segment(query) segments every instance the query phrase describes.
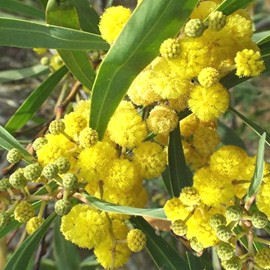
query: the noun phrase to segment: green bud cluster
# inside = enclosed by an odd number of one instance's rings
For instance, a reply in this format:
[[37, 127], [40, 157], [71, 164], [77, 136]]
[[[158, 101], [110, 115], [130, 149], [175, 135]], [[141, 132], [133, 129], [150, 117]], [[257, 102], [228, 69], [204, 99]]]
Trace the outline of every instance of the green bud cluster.
[[54, 209], [57, 215], [62, 216], [66, 215], [67, 214], [68, 214], [72, 207], [72, 205], [69, 201], [65, 199], [60, 199], [62, 200], [58, 200], [55, 204]]
[[225, 214], [226, 218], [228, 222], [233, 221], [238, 221], [240, 220], [242, 215], [242, 211], [240, 207], [236, 206], [231, 206], [227, 208]]
[[47, 165], [43, 168], [42, 173], [42, 175], [46, 178], [50, 180], [54, 178], [58, 175], [58, 168], [56, 164], [52, 163]]
[[232, 231], [228, 227], [224, 225], [221, 225], [217, 227], [216, 234], [217, 236], [221, 241], [228, 242], [232, 236]]
[[14, 219], [21, 223], [25, 223], [33, 217], [34, 217], [35, 213], [35, 211], [32, 205], [26, 201], [21, 201], [16, 207], [14, 211]]
[[206, 28], [202, 20], [198, 19], [190, 19], [186, 24], [184, 29], [184, 33], [189, 37], [197, 37], [201, 36]]
[[94, 130], [90, 128], [86, 128], [80, 132], [79, 137], [79, 143], [81, 147], [86, 148], [90, 147], [97, 143], [98, 141], [98, 135], [97, 131]]
[[33, 143], [32, 146], [35, 151], [37, 151], [41, 149], [42, 147], [48, 143], [47, 139], [43, 137], [41, 137], [37, 138]]
[[63, 133], [65, 129], [65, 123], [61, 120], [55, 120], [51, 122], [49, 128], [49, 132], [54, 135], [57, 135]]
[[203, 246], [198, 240], [196, 237], [194, 237], [190, 239], [190, 245], [193, 250], [199, 253], [203, 251]]
[[18, 163], [22, 158], [22, 156], [18, 149], [14, 148], [12, 148], [12, 149], [8, 151], [7, 156], [7, 161], [10, 163]]
[[268, 219], [266, 215], [263, 213], [258, 211], [258, 212], [253, 213], [252, 216], [251, 220], [254, 227], [258, 229], [262, 229], [266, 227], [268, 223]]
[[76, 185], [78, 181], [77, 177], [73, 174], [72, 173], [68, 173], [62, 176], [63, 183], [63, 187], [70, 190], [75, 188]]
[[241, 261], [239, 257], [238, 257], [235, 256], [230, 259], [222, 262], [222, 266], [223, 266], [225, 270], [240, 270], [242, 269], [242, 265]]
[[11, 187], [11, 185], [8, 178], [2, 178], [0, 181], [0, 191], [4, 191]]
[[231, 259], [233, 257], [235, 252], [233, 247], [229, 244], [224, 242], [221, 242], [217, 247], [217, 254], [218, 256], [222, 261]]
[[168, 39], [167, 39], [161, 44], [160, 48], [160, 52], [161, 56], [167, 59], [171, 59], [175, 58], [179, 56], [181, 51], [180, 46], [179, 40], [170, 38]]
[[225, 225], [226, 223], [226, 219], [223, 215], [219, 214], [216, 214], [212, 216], [209, 221], [210, 226], [215, 230], [221, 225]]
[[24, 177], [29, 181], [35, 181], [40, 177], [42, 170], [42, 166], [38, 163], [34, 163], [29, 165], [24, 168]]
[[24, 187], [26, 185], [27, 181], [24, 175], [24, 172], [22, 168], [18, 168], [20, 169], [17, 169], [14, 173], [10, 175], [9, 179], [9, 183], [15, 188], [19, 189]]
[[225, 26], [226, 22], [226, 16], [220, 11], [214, 11], [209, 14], [206, 24], [210, 30], [219, 31]]
[[70, 169], [70, 164], [69, 160], [65, 157], [61, 157], [59, 158], [53, 163], [57, 166], [58, 170], [58, 171], [60, 174], [65, 173]]

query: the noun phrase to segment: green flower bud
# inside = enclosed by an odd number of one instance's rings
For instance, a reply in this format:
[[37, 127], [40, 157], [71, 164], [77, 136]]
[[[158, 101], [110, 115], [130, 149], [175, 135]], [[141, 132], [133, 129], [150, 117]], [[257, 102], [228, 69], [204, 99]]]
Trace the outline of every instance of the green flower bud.
[[161, 56], [167, 59], [171, 59], [176, 58], [180, 55], [181, 48], [180, 50], [180, 44], [178, 40], [176, 39], [168, 38], [170, 39], [166, 39], [161, 45], [160, 48], [160, 52]]
[[173, 232], [174, 233], [179, 236], [184, 236], [187, 232], [187, 227], [185, 223], [181, 220], [175, 220], [177, 221], [173, 221], [171, 225], [171, 229]]
[[42, 175], [45, 177], [50, 180], [54, 178], [58, 175], [58, 169], [57, 165], [56, 165], [52, 163], [53, 164], [49, 164], [44, 167], [42, 171]]
[[30, 235], [34, 233], [37, 229], [39, 229], [42, 224], [43, 224], [44, 220], [43, 218], [39, 217], [33, 217], [27, 221], [26, 226], [26, 232]]
[[268, 219], [266, 215], [262, 212], [258, 212], [260, 211], [253, 213], [252, 218], [251, 220], [254, 227], [258, 229], [262, 229], [266, 227], [268, 223]]
[[36, 151], [40, 150], [42, 147], [48, 143], [47, 139], [44, 137], [40, 137], [36, 139], [32, 144], [33, 149]]
[[230, 244], [223, 242], [221, 242], [217, 247], [217, 254], [218, 256], [222, 261], [231, 259], [234, 255], [235, 253], [234, 249]]
[[67, 189], [73, 189], [77, 183], [78, 182], [77, 178], [74, 174], [70, 173], [68, 173], [62, 176], [63, 182], [63, 187]]
[[207, 20], [207, 24], [208, 28], [215, 31], [219, 31], [220, 30], [225, 26], [226, 22], [226, 16], [220, 11], [214, 11], [210, 13]]
[[222, 266], [223, 266], [225, 270], [241, 270], [242, 268], [242, 264], [240, 258], [239, 258], [235, 256], [236, 257], [234, 257], [229, 260], [224, 261], [222, 262]]
[[216, 234], [218, 238], [222, 241], [226, 242], [229, 241], [232, 236], [232, 233], [230, 229], [224, 225], [221, 225], [217, 227]]
[[230, 221], [238, 221], [240, 220], [242, 215], [242, 211], [240, 207], [236, 206], [231, 206], [227, 208], [225, 214], [227, 220]]
[[0, 191], [4, 191], [11, 187], [10, 183], [8, 178], [2, 178], [0, 181]]
[[209, 221], [210, 226], [215, 230], [221, 225], [225, 225], [226, 223], [226, 219], [223, 215], [219, 214], [216, 214], [212, 216], [211, 217]]
[[68, 214], [71, 209], [72, 205], [71, 204], [68, 200], [62, 199], [60, 200], [58, 200], [55, 204], [54, 209], [55, 207], [55, 211], [57, 215], [62, 216]]
[[86, 128], [82, 130], [79, 135], [79, 143], [81, 147], [86, 148], [90, 147], [97, 143], [98, 141], [98, 135], [97, 131], [94, 130], [90, 128]]
[[18, 149], [14, 148], [12, 148], [12, 149], [8, 151], [7, 156], [7, 161], [10, 163], [18, 163], [22, 158], [22, 156]]
[[189, 37], [198, 37], [202, 35], [206, 27], [205, 26], [202, 20], [198, 19], [190, 19], [186, 24], [184, 30], [185, 34]]
[[25, 177], [24, 176], [24, 172], [22, 168], [18, 168], [20, 169], [17, 169], [14, 173], [10, 175], [9, 179], [9, 183], [15, 188], [20, 189], [18, 188], [22, 188], [26, 185], [27, 181]]
[[14, 211], [14, 219], [21, 223], [25, 223], [35, 215], [35, 211], [32, 205], [26, 201], [21, 201], [16, 207]]
[[60, 174], [65, 173], [70, 169], [70, 164], [69, 160], [65, 157], [61, 157], [59, 158], [53, 163], [57, 166], [58, 170], [58, 171]]
[[24, 168], [24, 177], [29, 181], [33, 181], [37, 180], [40, 176], [42, 171], [42, 168], [40, 164], [38, 163], [34, 163], [29, 165]]
[[196, 237], [194, 237], [190, 239], [190, 245], [193, 250], [199, 253], [203, 251], [203, 245], [198, 241]]
[[129, 249], [133, 252], [139, 252], [144, 249], [144, 248], [146, 245], [146, 236], [141, 230], [137, 229], [133, 229], [129, 231], [127, 237], [127, 244]]
[[55, 120], [51, 122], [49, 128], [49, 132], [54, 135], [57, 135], [62, 133], [63, 131], [64, 133], [65, 127], [65, 122], [64, 124], [63, 120]]
[[254, 260], [257, 265], [263, 269], [270, 269], [270, 248], [266, 247], [268, 248], [263, 248], [260, 250], [258, 252], [255, 256]]
[[9, 214], [8, 214], [5, 212], [1, 212], [0, 215], [0, 228], [4, 226], [9, 222], [10, 218]]

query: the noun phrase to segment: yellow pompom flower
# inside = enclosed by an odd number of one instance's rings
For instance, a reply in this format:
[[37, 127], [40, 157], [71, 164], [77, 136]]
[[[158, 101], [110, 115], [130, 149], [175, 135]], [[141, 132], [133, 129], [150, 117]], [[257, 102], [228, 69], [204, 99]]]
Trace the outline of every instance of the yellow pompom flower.
[[132, 252], [139, 252], [144, 249], [144, 248], [146, 245], [146, 235], [141, 230], [137, 229], [133, 229], [129, 231], [127, 237], [127, 244], [129, 248]]
[[216, 119], [222, 115], [227, 109], [229, 105], [229, 92], [220, 84], [218, 83], [213, 86], [209, 88], [205, 88], [201, 86], [197, 86], [191, 91], [190, 98], [188, 101], [188, 104], [191, 110], [200, 120], [205, 121], [211, 121]]
[[168, 102], [169, 107], [170, 107], [175, 110], [175, 111], [180, 112], [187, 108], [188, 107], [188, 103], [187, 103], [189, 96], [181, 96], [180, 98], [176, 99], [170, 99], [168, 100], [169, 104]]
[[138, 105], [147, 106], [155, 102], [160, 100], [162, 98], [153, 90], [153, 86], [152, 82], [154, 78], [153, 73], [150, 69], [146, 69], [141, 72], [138, 75], [134, 80], [129, 88], [127, 93], [130, 99], [134, 104]]
[[128, 228], [123, 221], [117, 219], [113, 219], [111, 224], [112, 228], [112, 234], [108, 230], [105, 237], [98, 244], [94, 249], [94, 253], [97, 257], [97, 261], [106, 269], [115, 269], [120, 267], [124, 265], [128, 260], [131, 254], [130, 250], [124, 240], [126, 239], [128, 232]]
[[234, 195], [231, 183], [231, 179], [229, 179], [211, 171], [209, 167], [204, 167], [195, 172], [193, 179], [194, 182], [194, 186], [197, 190], [203, 203], [209, 206], [217, 206], [222, 203], [225, 204], [232, 199]]
[[200, 202], [200, 197], [198, 191], [193, 187], [184, 187], [181, 191], [179, 198], [184, 205], [188, 206], [193, 207], [199, 204]]
[[176, 39], [168, 38], [170, 39], [166, 39], [161, 45], [160, 48], [160, 52], [161, 56], [167, 59], [172, 59], [178, 57], [180, 54], [181, 50], [179, 41]]
[[131, 15], [131, 10], [122, 6], [114, 6], [106, 9], [104, 13], [102, 14], [99, 25], [99, 29], [102, 37], [105, 40], [110, 44], [111, 44], [116, 40], [124, 26], [127, 22], [129, 19]]
[[208, 88], [212, 86], [217, 83], [218, 83], [220, 75], [217, 69], [211, 67], [207, 67], [207, 68], [202, 69], [198, 76], [198, 80], [202, 87]]
[[78, 140], [81, 147], [85, 148], [90, 147], [95, 144], [97, 143], [98, 139], [98, 135], [97, 131], [94, 130], [88, 127], [85, 127], [79, 134], [79, 138]]
[[115, 159], [112, 163], [107, 176], [105, 179], [105, 185], [106, 185], [110, 188], [115, 189], [119, 189], [119, 191], [123, 192], [127, 192], [133, 189], [142, 182], [142, 179], [140, 175], [139, 169], [136, 165], [136, 163], [130, 161], [125, 159]]
[[141, 117], [136, 110], [136, 109], [127, 103], [129, 108], [118, 108], [114, 114], [111, 118], [107, 129], [111, 140], [116, 143], [123, 147], [132, 148], [139, 144], [146, 138], [147, 134], [147, 130], [145, 122], [143, 121]]
[[264, 61], [262, 59], [261, 55], [259, 51], [255, 51], [251, 49], [245, 49], [241, 51], [239, 51], [236, 55], [235, 59], [236, 67], [236, 75], [240, 77], [254, 77], [260, 75], [265, 69]]
[[90, 102], [91, 104], [90, 100], [82, 100], [78, 101], [78, 102], [74, 104], [74, 112], [78, 113], [79, 114], [84, 117], [84, 118], [88, 120], [89, 119], [90, 111]]
[[79, 139], [78, 138], [79, 133], [87, 126], [87, 120], [80, 114], [76, 112], [72, 112], [70, 113], [65, 115], [64, 119], [65, 127], [65, 132], [75, 140]]
[[163, 133], [167, 134], [175, 129], [178, 123], [178, 117], [175, 111], [168, 107], [163, 105], [156, 105], [151, 111], [147, 119], [147, 125], [150, 131], [151, 131], [156, 134], [163, 134]]
[[42, 224], [44, 221], [44, 219], [40, 217], [32, 217], [31, 219], [27, 221], [26, 226], [26, 232], [30, 235], [34, 233]]
[[179, 198], [172, 198], [167, 201], [164, 206], [164, 211], [167, 217], [170, 221], [183, 220], [185, 220], [188, 216], [190, 213], [189, 209], [186, 207], [185, 206]]
[[180, 123], [180, 127], [181, 135], [185, 137], [189, 137], [193, 135], [198, 126], [200, 122], [198, 118], [194, 115], [196, 114], [192, 114], [187, 117], [181, 120]]
[[264, 179], [264, 181], [260, 188], [260, 189], [256, 197], [256, 204], [259, 210], [264, 213], [270, 218], [270, 210], [269, 206], [270, 196], [270, 177], [266, 178], [268, 179]]
[[82, 248], [86, 248], [90, 249], [100, 243], [102, 239], [106, 236], [108, 227], [109, 225], [105, 213], [99, 211], [87, 205], [77, 204], [71, 210], [68, 214], [62, 217], [61, 221], [61, 225], [60, 229], [66, 239], [71, 242]]
[[240, 174], [243, 167], [243, 161], [247, 158], [247, 154], [246, 153], [242, 148], [232, 145], [227, 145], [220, 148], [214, 153], [212, 155], [210, 159], [210, 166], [211, 170], [219, 174], [232, 179], [237, 179]]
[[166, 153], [162, 147], [156, 143], [152, 142], [143, 142], [135, 149], [134, 150], [134, 162], [136, 162], [140, 168], [141, 173], [143, 178], [148, 179], [154, 178], [160, 176], [161, 174], [165, 169], [167, 161], [167, 157]]
[[76, 166], [78, 169], [78, 175], [80, 176], [79, 181], [87, 182], [92, 184], [93, 188], [96, 187], [95, 184], [98, 184], [98, 181], [105, 178], [111, 163], [115, 158], [116, 160], [117, 154], [115, 148], [111, 144], [107, 142], [97, 142], [94, 146], [87, 148], [83, 149], [79, 154]]

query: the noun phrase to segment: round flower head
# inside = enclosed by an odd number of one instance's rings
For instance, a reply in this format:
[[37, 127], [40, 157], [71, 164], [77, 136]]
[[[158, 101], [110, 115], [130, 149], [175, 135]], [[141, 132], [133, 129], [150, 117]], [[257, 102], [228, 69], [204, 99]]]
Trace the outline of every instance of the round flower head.
[[270, 248], [266, 247], [268, 248], [264, 248], [258, 251], [258, 252], [255, 256], [255, 263], [260, 267], [263, 269], [267, 269], [269, 270], [270, 268]]
[[144, 248], [146, 245], [146, 235], [141, 230], [137, 229], [133, 229], [129, 231], [127, 237], [127, 244], [129, 248], [132, 252], [139, 252], [144, 249]]
[[40, 177], [42, 170], [42, 168], [40, 164], [38, 163], [34, 163], [29, 165], [24, 168], [24, 174], [25, 178], [29, 181], [35, 181]]
[[265, 228], [268, 224], [269, 221], [268, 220], [267, 215], [262, 212], [258, 211], [257, 210], [254, 214], [253, 212], [252, 219], [252, 224], [255, 228], [260, 229], [261, 229]]
[[63, 132], [64, 132], [65, 128], [65, 122], [64, 124], [63, 120], [55, 120], [51, 122], [49, 128], [49, 132], [53, 135], [57, 135]]
[[207, 24], [208, 28], [215, 31], [219, 31], [225, 26], [226, 22], [226, 16], [220, 11], [214, 11], [210, 13], [207, 20]]
[[202, 35], [205, 29], [205, 26], [202, 20], [198, 19], [190, 19], [186, 24], [184, 30], [185, 34], [189, 37], [198, 37]]
[[180, 54], [181, 50], [179, 41], [176, 39], [168, 38], [170, 39], [166, 39], [161, 45], [160, 48], [160, 52], [161, 56], [167, 59], [172, 59], [178, 57]]
[[48, 179], [50, 180], [54, 178], [58, 175], [58, 168], [56, 164], [52, 163], [47, 165], [43, 168], [42, 173], [42, 175]]
[[124, 26], [127, 22], [131, 15], [131, 10], [122, 6], [113, 6], [115, 7], [110, 7], [106, 9], [104, 13], [102, 15], [99, 24], [99, 28], [102, 38], [108, 42], [110, 44], [112, 44], [117, 38]]
[[200, 243], [196, 237], [194, 237], [190, 239], [190, 245], [193, 250], [199, 253], [200, 253], [202, 252], [204, 248], [202, 244]]
[[64, 215], [68, 214], [71, 209], [72, 205], [71, 204], [68, 200], [65, 199], [61, 199], [56, 202], [54, 207], [56, 214], [60, 216], [64, 216]]
[[14, 173], [10, 175], [9, 179], [9, 183], [15, 188], [21, 188], [25, 186], [27, 182], [26, 178], [25, 178], [23, 169], [22, 168], [18, 168], [20, 169], [17, 169]]
[[216, 119], [222, 115], [227, 109], [229, 105], [229, 92], [220, 84], [218, 83], [209, 88], [205, 88], [201, 86], [197, 86], [191, 91], [190, 98], [188, 104], [191, 110], [200, 120], [205, 121], [211, 121]]
[[18, 149], [14, 148], [12, 148], [12, 149], [8, 151], [7, 157], [7, 161], [10, 163], [18, 163], [21, 159], [22, 158], [21, 154]]
[[2, 178], [0, 181], [0, 191], [6, 191], [9, 187], [10, 189], [11, 185], [8, 178]]
[[218, 83], [220, 76], [220, 75], [217, 69], [211, 67], [207, 67], [207, 68], [202, 69], [198, 76], [198, 80], [202, 87], [208, 88], [214, 85], [214, 84]]
[[194, 206], [198, 205], [200, 201], [200, 197], [197, 191], [194, 187], [184, 187], [181, 191], [179, 198], [183, 203], [184, 205], [193, 207]]
[[44, 219], [40, 217], [32, 217], [31, 219], [27, 221], [26, 226], [26, 232], [30, 235], [34, 233], [42, 224], [44, 221]]
[[72, 112], [70, 113], [65, 115], [64, 119], [65, 127], [66, 125], [65, 132], [75, 140], [77, 141], [78, 139], [79, 134], [87, 125], [87, 121], [84, 116], [76, 112]]
[[226, 209], [225, 214], [226, 218], [228, 222], [234, 221], [238, 221], [240, 220], [242, 215], [242, 211], [240, 207], [236, 206], [230, 206]]
[[230, 244], [223, 242], [221, 242], [217, 247], [217, 254], [218, 256], [222, 261], [231, 259], [234, 255], [235, 253], [234, 249]]
[[235, 256], [230, 259], [222, 262], [222, 266], [223, 266], [225, 270], [240, 270], [242, 269], [242, 265], [241, 261], [239, 257], [238, 257]]
[[265, 69], [265, 65], [263, 60], [259, 51], [255, 51], [251, 49], [245, 49], [241, 51], [239, 51], [236, 55], [235, 59], [236, 67], [236, 75], [240, 77], [254, 77], [260, 75]]
[[66, 157], [60, 157], [53, 163], [57, 166], [58, 170], [58, 171], [60, 174], [65, 173], [69, 170], [71, 165], [69, 161]]
[[181, 220], [185, 220], [189, 214], [189, 211], [184, 205], [178, 198], [172, 198], [167, 201], [164, 206], [164, 211], [168, 219], [172, 221]]
[[161, 174], [165, 169], [167, 161], [167, 157], [166, 153], [162, 147], [158, 144], [153, 142], [142, 142], [138, 147], [134, 149], [134, 160], [138, 165], [143, 178], [147, 179], [151, 179], [160, 176]]
[[25, 223], [30, 219], [33, 217], [34, 217], [35, 213], [33, 206], [29, 203], [25, 201], [21, 201], [16, 207], [14, 211], [14, 219], [21, 223]]
[[224, 225], [221, 225], [217, 227], [216, 232], [217, 237], [222, 241], [227, 242], [231, 239], [232, 235], [232, 231], [228, 227]]
[[38, 138], [33, 142], [32, 146], [35, 151], [39, 150], [40, 149], [45, 145], [46, 145], [48, 141], [47, 140], [45, 137], [40, 137]]
[[90, 147], [96, 143], [97, 143], [98, 139], [98, 133], [94, 130], [88, 127], [87, 127], [81, 131], [79, 135], [79, 144], [84, 148]]
[[210, 217], [209, 222], [210, 226], [215, 230], [221, 225], [226, 225], [226, 220], [225, 216], [224, 216], [220, 214], [214, 214], [214, 215]]

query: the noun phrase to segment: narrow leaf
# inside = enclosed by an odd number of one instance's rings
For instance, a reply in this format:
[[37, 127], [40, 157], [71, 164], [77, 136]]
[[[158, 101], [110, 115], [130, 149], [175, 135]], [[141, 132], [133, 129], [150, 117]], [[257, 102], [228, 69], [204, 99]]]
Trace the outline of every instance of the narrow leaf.
[[2, 238], [12, 231], [13, 231], [20, 227], [21, 225], [20, 223], [13, 219], [5, 226], [1, 227], [0, 228], [0, 239]]
[[246, 200], [250, 198], [257, 193], [259, 189], [263, 179], [264, 165], [264, 157], [266, 138], [266, 133], [263, 133], [263, 134], [260, 139], [259, 142], [256, 160], [256, 164], [254, 173], [248, 192]]
[[250, 3], [254, 1], [255, 0], [225, 0], [218, 6], [217, 10], [222, 11], [225, 15], [229, 15], [239, 9], [242, 9], [247, 7]]
[[50, 225], [54, 219], [56, 215], [52, 214], [51, 216], [47, 218], [39, 229], [33, 234], [26, 239], [16, 251], [12, 255], [4, 269], [5, 270], [16, 270], [21, 269], [22, 265], [25, 269], [26, 268], [34, 252], [36, 251], [39, 244], [41, 240], [44, 236], [49, 228]]
[[188, 264], [181, 258], [171, 246], [169, 246], [167, 242], [161, 237], [157, 235], [153, 229], [142, 217], [136, 217], [131, 219], [132, 222], [137, 228], [142, 230], [146, 234], [147, 240], [146, 250], [156, 265], [157, 269], [168, 270], [189, 270]]
[[[75, 77], [84, 85], [91, 90], [95, 77], [95, 73], [91, 64], [90, 63], [88, 54], [84, 51], [59, 50], [58, 50], [58, 52], [68, 68]], [[79, 19], [75, 5], [73, 4], [73, 0], [58, 3], [56, 0], [49, 0], [48, 5], [46, 11], [46, 19], [48, 23], [60, 26], [67, 27], [74, 29], [80, 29], [80, 24]]]
[[41, 65], [35, 65], [35, 66], [19, 69], [15, 69], [3, 71], [0, 72], [0, 83], [4, 83], [6, 82], [19, 80], [31, 77], [35, 77], [49, 73], [49, 69], [47, 66]]
[[63, 77], [67, 72], [66, 67], [62, 67], [50, 76], [36, 89], [28, 96], [23, 103], [17, 110], [9, 120], [5, 126], [8, 131], [13, 132], [18, 130], [24, 126], [33, 116], [54, 90], [57, 85]]
[[56, 263], [57, 269], [61, 269], [70, 270], [79, 269], [80, 267], [80, 257], [78, 252], [78, 248], [70, 242], [66, 240], [60, 231], [60, 224], [61, 220], [58, 216], [54, 224], [54, 243], [53, 248], [54, 252], [53, 252]]
[[4, 149], [9, 150], [13, 148], [17, 148], [20, 152], [25, 160], [29, 162], [33, 161], [34, 158], [30, 155], [18, 141], [3, 127], [0, 124], [0, 147], [2, 147]]
[[123, 97], [132, 81], [135, 77], [158, 53], [160, 45], [166, 38], [174, 36], [185, 22], [198, 1], [196, 0], [188, 0], [184, 1], [176, 0], [155, 0], [155, 4], [151, 1], [146, 0], [136, 8], [133, 14], [116, 41], [109, 51], [100, 67], [94, 84], [91, 108], [91, 114], [90, 124], [92, 128], [98, 131], [100, 137], [103, 137], [105, 131], [109, 120], [115, 110]]
[[130, 215], [140, 216], [151, 217], [153, 218], [166, 220], [166, 217], [163, 208], [151, 209], [133, 208], [135, 207], [122, 206], [111, 203], [104, 201], [101, 200], [89, 195], [85, 195], [85, 197], [91, 206], [93, 206], [97, 208], [98, 209], [108, 212], [121, 214]]
[[32, 6], [24, 4], [21, 2], [13, 0], [9, 0], [7, 1], [4, 0], [0, 1], [0, 8], [1, 8], [12, 13], [18, 14], [27, 17], [34, 18], [42, 20], [44, 20], [44, 13], [40, 10]]
[[77, 50], [108, 49], [108, 44], [98, 35], [86, 32], [71, 29], [58, 26], [54, 26], [31, 22], [25, 20], [21, 20], [8, 18], [0, 18], [0, 46], [8, 46], [24, 48], [35, 48], [33, 47], [46, 48], [62, 49]]
[[255, 123], [251, 120], [247, 118], [239, 112], [233, 108], [231, 106], [229, 110], [236, 115], [241, 119], [242, 119], [244, 123], [252, 129], [257, 135], [262, 136], [264, 132], [266, 135], [266, 141], [265, 141], [270, 147], [270, 136], [268, 132]]
[[189, 169], [186, 164], [182, 146], [181, 138], [180, 133], [180, 129], [179, 125], [178, 125], [175, 130], [170, 133], [169, 141], [168, 154], [168, 159], [170, 176], [171, 184], [173, 191], [173, 195], [178, 197], [180, 192], [183, 187], [192, 185], [192, 175]]

